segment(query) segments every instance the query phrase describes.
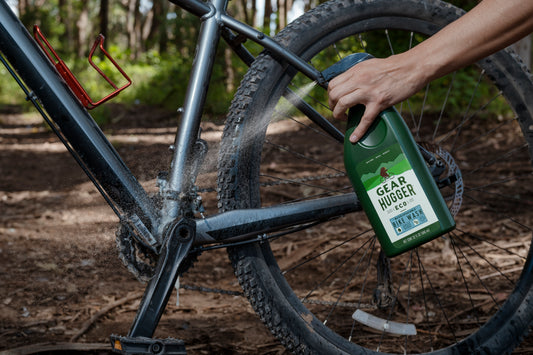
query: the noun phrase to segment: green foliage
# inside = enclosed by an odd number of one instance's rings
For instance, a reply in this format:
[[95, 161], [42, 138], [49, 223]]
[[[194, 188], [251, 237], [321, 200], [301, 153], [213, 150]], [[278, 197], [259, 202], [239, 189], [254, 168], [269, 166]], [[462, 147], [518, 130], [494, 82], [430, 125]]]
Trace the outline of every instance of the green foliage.
[[430, 85], [428, 96], [424, 89], [409, 99], [410, 109], [418, 113], [423, 108], [425, 113], [439, 114], [444, 106], [448, 115], [458, 115], [466, 117], [474, 114], [478, 117], [482, 117], [489, 112], [496, 115], [505, 117], [509, 117], [513, 114], [498, 91], [490, 81], [483, 75], [481, 75], [479, 70], [476, 66], [471, 66], [434, 81]]
[[[134, 62], [127, 62], [120, 53], [114, 53], [118, 48], [112, 47], [108, 50], [133, 81], [132, 85], [113, 99], [113, 102], [129, 103], [160, 106], [174, 110], [183, 105], [188, 79], [192, 64], [192, 57], [178, 57], [162, 56], [156, 51], [146, 52], [142, 59]], [[227, 91], [222, 54], [216, 57], [205, 109], [205, 115], [218, 117], [225, 114], [234, 92]], [[86, 60], [75, 60], [68, 63], [77, 78], [95, 102], [113, 91], [112, 87], [92, 68]], [[95, 64], [120, 87], [126, 82], [110, 61], [99, 57], [94, 57]], [[235, 67], [239, 78], [246, 69], [243, 64]], [[100, 111], [93, 110], [92, 113]]]
[[20, 88], [18, 84], [12, 78], [8, 71], [0, 64], [0, 81], [3, 85], [0, 85], [0, 104], [14, 105], [19, 104], [25, 100], [25, 96], [23, 92]]
[[[200, 21], [194, 16], [174, 6], [170, 7], [160, 29], [166, 33], [147, 37], [138, 52], [128, 47], [128, 36], [125, 16], [127, 8], [113, 1], [110, 8], [109, 34], [106, 43], [109, 52], [133, 80], [133, 85], [112, 101], [130, 104], [137, 103], [162, 106], [173, 110], [183, 105], [185, 93], [194, 54]], [[72, 45], [77, 35], [76, 19], [82, 11], [86, 11], [91, 24], [88, 28], [91, 40], [98, 31], [99, 2], [74, 1], [60, 8], [58, 0], [50, 0], [37, 7], [31, 0], [22, 17], [23, 22], [30, 26], [37, 22], [54, 47], [67, 63], [75, 75], [95, 101], [110, 93], [114, 89], [88, 64], [86, 59], [77, 56], [78, 48]], [[321, 71], [349, 53], [367, 51], [378, 57], [384, 57], [407, 50], [424, 40], [424, 36], [398, 31], [375, 31], [341, 41], [334, 50], [324, 51], [314, 58], [312, 64]], [[221, 44], [215, 62], [204, 114], [208, 116], [220, 116], [225, 114], [234, 90], [228, 90], [226, 79], [227, 64], [224, 56], [225, 44]], [[475, 100], [496, 95], [483, 83], [478, 85], [472, 72], [459, 72], [453, 80], [453, 94], [448, 97], [447, 109], [453, 111], [457, 107], [465, 107], [465, 101], [473, 96]], [[446, 97], [451, 78], [444, 78], [433, 83], [430, 91], [433, 95], [426, 97], [423, 91], [410, 100], [413, 108], [421, 108], [425, 101], [424, 110], [440, 111], [442, 99]], [[0, 90], [0, 101], [10, 104], [23, 101], [24, 95], [13, 95], [13, 92], [21, 92], [13, 81], [6, 78]], [[96, 65], [121, 87], [125, 81], [111, 63], [98, 53], [94, 59]], [[295, 87], [307, 86], [311, 89], [309, 97], [323, 102], [328, 99], [324, 90], [310, 86], [307, 77], [299, 75], [292, 80]], [[247, 68], [236, 56], [232, 56], [231, 65], [235, 75], [235, 82], [228, 87], [236, 88]], [[478, 0], [451, 0], [456, 5], [468, 9], [474, 7]], [[109, 110], [100, 108], [91, 112], [101, 120], [108, 119]], [[262, 49], [249, 40], [245, 45], [256, 56]], [[489, 107], [494, 110], [500, 110], [497, 98]], [[4, 71], [0, 71], [0, 80], [9, 75]], [[169, 38], [165, 44], [160, 43], [163, 38]], [[328, 108], [318, 108], [326, 113]]]
[[169, 107], [172, 101], [175, 109], [182, 104], [185, 91], [184, 83], [192, 63], [188, 58], [178, 57], [173, 60], [161, 60], [151, 66], [145, 66], [146, 71], [137, 73], [142, 77], [136, 85], [135, 90], [136, 97], [141, 103], [151, 105], [161, 105]]

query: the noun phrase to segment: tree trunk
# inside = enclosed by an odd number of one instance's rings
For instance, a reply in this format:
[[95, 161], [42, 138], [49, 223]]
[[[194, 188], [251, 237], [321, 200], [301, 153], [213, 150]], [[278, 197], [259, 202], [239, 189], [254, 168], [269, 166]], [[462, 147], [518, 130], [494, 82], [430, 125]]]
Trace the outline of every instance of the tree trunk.
[[256, 16], [257, 18], [257, 0], [251, 0], [251, 10], [252, 26], [255, 28], [257, 28], [258, 22]]
[[86, 56], [88, 48], [88, 36], [90, 29], [91, 24], [89, 18], [89, 1], [84, 1], [82, 7], [79, 17], [76, 23], [78, 29], [77, 44], [77, 53], [80, 58]]
[[63, 24], [65, 29], [61, 41], [63, 44], [63, 51], [70, 51], [74, 46], [74, 33], [75, 31], [73, 27], [74, 21], [72, 20], [74, 16], [73, 15], [72, 4], [67, 0], [59, 0], [58, 4], [59, 8], [59, 22]]
[[127, 4], [126, 30], [128, 38], [128, 48], [130, 49], [131, 57], [135, 59], [136, 51], [136, 44], [137, 42], [135, 28], [135, 16], [136, 10], [137, 0], [129, 0]]
[[159, 49], [160, 53], [166, 53], [168, 48], [168, 42], [167, 21], [168, 7], [169, 3], [167, 1], [163, 1], [161, 2], [162, 8], [161, 6], [160, 21], [160, 25], [158, 33], [159, 33]]
[[250, 17], [249, 19], [249, 14], [247, 10], [247, 0], [239, 0], [241, 1], [237, 4], [238, 12], [237, 19], [239, 19], [242, 21], [243, 21], [248, 24], [251, 24]]
[[310, 10], [313, 6], [314, 1], [312, 0], [305, 0], [304, 5], [304, 11], [306, 12]]
[[142, 43], [141, 39], [142, 33], [142, 20], [140, 10], [140, 0], [135, 0], [134, 21], [135, 41], [133, 49], [132, 50], [134, 54], [134, 58], [137, 59], [139, 56], [142, 50]]
[[285, 27], [286, 25], [287, 14], [286, 1], [284, 0], [278, 0], [278, 26], [277, 31], [279, 31]]
[[152, 25], [154, 17], [154, 8], [153, 6], [147, 14], [144, 21], [142, 29], [142, 40], [144, 44], [145, 49], [149, 48], [148, 44], [147, 46], [147, 41], [150, 35], [150, 32]]
[[27, 0], [19, 0], [17, 5], [19, 16], [20, 17], [24, 16], [25, 15], [28, 4]]
[[157, 43], [159, 48], [160, 53], [166, 53], [168, 46], [168, 42], [167, 23], [166, 18], [168, 11], [168, 3], [165, 1], [154, 1], [152, 10], [153, 12], [150, 29], [146, 38], [147, 47], [153, 47], [153, 44]]
[[265, 0], [264, 18], [264, 22], [263, 25], [267, 34], [270, 34], [270, 27], [272, 11], [272, 7], [271, 0]]
[[[99, 22], [100, 32], [103, 36], [107, 38], [108, 37], [109, 17], [109, 0], [102, 0], [100, 1]], [[107, 49], [108, 45], [107, 46], [107, 41], [104, 41], [104, 48]], [[62, 0], [60, 1], [64, 1], [66, 0]]]
[[[286, 10], [287, 16], [288, 18], [288, 13], [292, 10], [293, 4], [293, 0], [285, 0], [286, 2], [285, 7], [286, 5]], [[287, 22], [289, 21], [287, 17]]]

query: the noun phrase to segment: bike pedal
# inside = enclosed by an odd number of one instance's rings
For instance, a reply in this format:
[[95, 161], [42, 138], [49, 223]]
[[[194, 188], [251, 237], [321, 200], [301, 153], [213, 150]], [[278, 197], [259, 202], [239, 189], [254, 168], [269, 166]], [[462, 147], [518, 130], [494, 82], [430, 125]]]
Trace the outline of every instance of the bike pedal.
[[156, 339], [144, 337], [127, 337], [115, 335], [111, 335], [110, 338], [113, 351], [122, 354], [156, 354], [185, 355], [186, 351], [184, 343], [182, 340], [169, 338], [165, 339]]

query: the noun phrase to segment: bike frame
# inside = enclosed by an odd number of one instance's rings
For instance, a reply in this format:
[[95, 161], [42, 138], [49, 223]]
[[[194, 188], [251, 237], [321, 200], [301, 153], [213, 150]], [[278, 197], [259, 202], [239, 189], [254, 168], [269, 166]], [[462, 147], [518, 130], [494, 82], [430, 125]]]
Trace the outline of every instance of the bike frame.
[[[158, 278], [149, 284], [130, 336], [152, 336], [177, 276], [178, 266], [191, 247], [215, 243], [260, 240], [262, 235], [293, 226], [326, 220], [361, 209], [354, 193], [259, 209], [230, 211], [200, 219], [193, 219], [192, 199], [196, 177], [201, 160], [195, 157], [198, 152], [200, 124], [218, 42], [222, 36], [248, 65], [255, 59], [242, 44], [244, 38], [258, 43], [271, 52], [276, 59], [297, 69], [323, 87], [328, 86], [319, 71], [263, 33], [226, 15], [228, 0], [214, 0], [207, 2], [196, 0], [169, 0], [202, 19], [196, 54], [184, 102], [180, 126], [174, 142], [174, 152], [168, 178], [162, 190], [163, 207], [159, 210], [133, 175], [87, 111], [65, 83], [4, 0], [0, 0], [0, 51], [5, 58], [4, 63], [21, 85], [28, 96], [56, 132], [122, 221], [133, 227], [143, 243], [161, 255]], [[285, 97], [327, 132], [340, 141], [344, 136], [293, 92], [286, 92]], [[182, 244], [173, 246], [165, 238], [176, 233], [182, 243], [187, 238], [187, 246], [180, 250]], [[188, 221], [180, 227], [175, 222], [184, 218]], [[165, 266], [175, 270], [163, 276]]]

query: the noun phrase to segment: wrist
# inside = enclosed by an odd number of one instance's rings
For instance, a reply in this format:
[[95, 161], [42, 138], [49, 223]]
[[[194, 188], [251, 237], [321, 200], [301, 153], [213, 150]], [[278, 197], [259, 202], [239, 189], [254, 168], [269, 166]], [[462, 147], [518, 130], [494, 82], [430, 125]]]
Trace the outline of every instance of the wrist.
[[438, 67], [430, 62], [425, 60], [415, 51], [411, 50], [400, 54], [394, 55], [388, 58], [392, 66], [392, 71], [396, 73], [395, 77], [399, 80], [409, 96], [413, 94], [419, 90], [432, 80], [438, 77]]

